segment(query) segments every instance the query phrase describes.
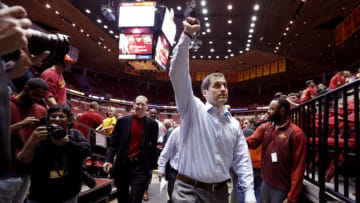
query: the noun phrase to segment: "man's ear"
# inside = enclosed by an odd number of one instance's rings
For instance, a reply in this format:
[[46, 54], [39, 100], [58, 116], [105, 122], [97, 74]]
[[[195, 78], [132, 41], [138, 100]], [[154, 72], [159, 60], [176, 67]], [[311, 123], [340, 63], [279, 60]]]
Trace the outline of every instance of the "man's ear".
[[202, 90], [202, 94], [206, 99], [207, 97], [207, 95], [208, 91], [206, 90]]

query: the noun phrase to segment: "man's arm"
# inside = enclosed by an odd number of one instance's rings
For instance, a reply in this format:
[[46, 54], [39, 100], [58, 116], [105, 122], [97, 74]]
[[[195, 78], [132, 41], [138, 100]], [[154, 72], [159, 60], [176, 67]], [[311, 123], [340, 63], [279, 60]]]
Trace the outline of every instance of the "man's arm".
[[44, 72], [41, 76], [41, 78], [45, 80], [47, 82], [48, 86], [48, 90], [46, 96], [47, 105], [52, 106], [57, 104], [55, 97], [57, 90], [57, 84], [55, 80], [52, 75], [48, 72]]
[[246, 138], [246, 141], [248, 145], [248, 148], [253, 149], [255, 149], [259, 147], [262, 143], [262, 142], [264, 135], [264, 125], [266, 124], [261, 124], [251, 136]]
[[24, 163], [31, 163], [34, 157], [34, 153], [36, 145], [39, 141], [47, 139], [48, 135], [48, 132], [44, 126], [42, 126], [35, 129], [28, 140], [25, 144], [25, 145], [22, 149], [17, 155], [16, 158], [20, 161]]
[[187, 18], [184, 22], [184, 32], [181, 36], [177, 45], [173, 51], [173, 57], [171, 63], [169, 74], [170, 78], [175, 94], [176, 103], [180, 115], [182, 118], [187, 111], [188, 111], [190, 102], [193, 97], [192, 83], [189, 72], [189, 47], [191, 42], [191, 38], [196, 32], [200, 30], [200, 25], [198, 20], [193, 18]]
[[256, 202], [256, 200], [254, 190], [253, 172], [251, 160], [245, 138], [239, 126], [239, 132], [240, 134], [237, 139], [234, 147], [233, 162], [233, 168], [238, 177], [238, 182], [239, 182], [242, 189], [245, 193], [245, 202]]
[[291, 174], [291, 186], [287, 198], [290, 202], [296, 202], [299, 198], [301, 192], [303, 181], [304, 174], [305, 170], [306, 160], [306, 138], [305, 134], [301, 131], [302, 132], [295, 132], [295, 133], [292, 139], [292, 152], [293, 164]]

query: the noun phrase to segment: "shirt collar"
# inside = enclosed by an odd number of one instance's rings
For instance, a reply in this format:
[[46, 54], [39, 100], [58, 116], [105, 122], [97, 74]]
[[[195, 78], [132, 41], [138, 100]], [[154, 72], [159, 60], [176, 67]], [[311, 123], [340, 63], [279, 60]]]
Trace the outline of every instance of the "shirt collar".
[[[213, 105], [207, 102], [206, 101], [205, 107], [206, 111], [210, 113], [216, 111], [217, 111], [216, 107]], [[231, 117], [231, 112], [230, 114], [229, 109], [224, 106], [223, 105], [224, 110], [224, 114], [220, 116], [224, 116], [225, 117], [227, 121], [229, 121]]]

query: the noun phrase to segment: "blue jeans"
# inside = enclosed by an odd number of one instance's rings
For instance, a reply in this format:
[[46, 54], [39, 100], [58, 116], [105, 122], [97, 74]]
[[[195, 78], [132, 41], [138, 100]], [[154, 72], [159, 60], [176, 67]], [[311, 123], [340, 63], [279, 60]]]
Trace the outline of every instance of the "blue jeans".
[[29, 188], [30, 184], [30, 177], [28, 174], [27, 176], [21, 177], [12, 177], [1, 179], [0, 180], [0, 202], [3, 203], [3, 202], [10, 203], [23, 203]]
[[[253, 168], [254, 184], [255, 195], [257, 203], [260, 203], [261, 190], [262, 180], [261, 176], [261, 172], [260, 168]], [[239, 203], [245, 203], [245, 196], [244, 192], [242, 192], [240, 187], [237, 184], [236, 189], [238, 195], [239, 201]]]

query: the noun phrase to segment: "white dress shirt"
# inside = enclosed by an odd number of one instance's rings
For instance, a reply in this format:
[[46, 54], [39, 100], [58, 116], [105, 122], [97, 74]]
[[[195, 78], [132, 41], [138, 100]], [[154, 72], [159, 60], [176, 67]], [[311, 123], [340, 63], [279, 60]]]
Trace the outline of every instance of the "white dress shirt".
[[178, 172], [199, 181], [207, 183], [218, 183], [230, 179], [230, 169], [232, 166], [238, 177], [238, 182], [245, 192], [245, 201], [256, 201], [253, 186], [253, 173], [251, 161], [248, 150], [247, 144], [238, 121], [232, 117], [227, 108], [223, 109], [224, 114], [220, 114], [216, 107], [208, 103], [204, 104], [200, 99], [194, 96], [192, 88], [192, 84], [189, 72], [189, 46], [191, 42], [191, 38], [183, 33], [181, 36], [177, 45], [174, 49], [169, 74], [175, 94], [176, 104], [182, 121], [180, 129], [180, 134], [181, 140]]
[[157, 162], [158, 166], [158, 172], [164, 174], [165, 172], [166, 163], [170, 160], [170, 165], [173, 169], [178, 170], [179, 155], [180, 137], [180, 127], [176, 127], [171, 133], [159, 157]]
[[164, 129], [163, 125], [159, 120], [155, 119], [155, 120], [158, 124], [158, 127], [159, 129], [157, 142], [160, 143], [162, 143], [164, 138]]

